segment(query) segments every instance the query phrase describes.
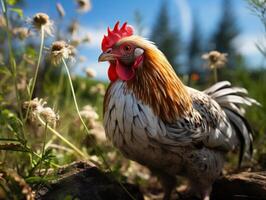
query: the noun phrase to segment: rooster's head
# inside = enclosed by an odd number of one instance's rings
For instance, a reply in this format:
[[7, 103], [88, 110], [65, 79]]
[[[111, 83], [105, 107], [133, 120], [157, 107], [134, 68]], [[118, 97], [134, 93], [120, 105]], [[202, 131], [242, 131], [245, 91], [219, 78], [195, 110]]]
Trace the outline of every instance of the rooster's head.
[[[103, 53], [99, 57], [99, 62], [104, 61], [110, 61], [110, 66], [108, 72], [109, 79], [112, 81], [119, 79], [125, 81], [130, 80], [135, 77], [135, 71], [142, 65], [144, 57], [144, 49], [138, 46], [138, 44], [133, 39], [129, 39], [133, 36], [133, 30], [132, 26], [126, 24], [125, 22], [120, 29], [119, 26], [119, 22], [117, 22], [112, 31], [108, 27], [108, 35], [103, 37], [102, 43], [102, 47]], [[123, 40], [127, 38], [129, 40]]]

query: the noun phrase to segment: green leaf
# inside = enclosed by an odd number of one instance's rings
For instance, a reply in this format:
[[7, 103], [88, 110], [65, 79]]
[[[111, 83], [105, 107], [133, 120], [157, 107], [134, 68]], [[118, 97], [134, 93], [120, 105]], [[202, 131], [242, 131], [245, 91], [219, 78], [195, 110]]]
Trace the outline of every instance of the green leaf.
[[10, 11], [17, 13], [22, 19], [23, 16], [23, 10], [19, 8], [10, 8]]
[[46, 178], [38, 176], [31, 176], [33, 177], [29, 177], [25, 179], [28, 184], [40, 184], [40, 183], [44, 184], [48, 183], [48, 180]]
[[11, 74], [8, 68], [7, 68], [3, 66], [1, 66], [0, 69], [0, 74], [11, 75]]
[[5, 144], [0, 144], [0, 150], [4, 150], [15, 151], [26, 152], [30, 152], [30, 150], [26, 148], [22, 145], [17, 143], [7, 143]]
[[6, 0], [7, 4], [12, 6], [14, 5], [19, 1], [17, 0]]

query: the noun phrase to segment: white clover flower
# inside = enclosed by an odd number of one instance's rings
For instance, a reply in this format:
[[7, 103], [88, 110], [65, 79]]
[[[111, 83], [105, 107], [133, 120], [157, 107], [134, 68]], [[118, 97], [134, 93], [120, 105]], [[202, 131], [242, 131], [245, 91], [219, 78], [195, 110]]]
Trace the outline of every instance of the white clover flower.
[[62, 59], [73, 59], [73, 57], [75, 53], [75, 51], [74, 47], [68, 44], [64, 41], [55, 41], [57, 42], [53, 42], [51, 47], [50, 50], [50, 57], [52, 64], [57, 65], [61, 63], [62, 61]]
[[225, 53], [221, 53], [217, 51], [209, 51], [211, 52], [202, 55], [202, 59], [206, 60], [207, 62], [207, 66], [211, 69], [217, 68], [221, 68], [224, 67], [227, 61], [227, 54]]
[[43, 27], [44, 33], [47, 35], [52, 36], [53, 34], [52, 35], [53, 29], [53, 22], [54, 21], [50, 20], [48, 15], [44, 13], [39, 13], [35, 14], [32, 18], [28, 20], [29, 22], [33, 28], [35, 30], [39, 32], [40, 32], [42, 27]]

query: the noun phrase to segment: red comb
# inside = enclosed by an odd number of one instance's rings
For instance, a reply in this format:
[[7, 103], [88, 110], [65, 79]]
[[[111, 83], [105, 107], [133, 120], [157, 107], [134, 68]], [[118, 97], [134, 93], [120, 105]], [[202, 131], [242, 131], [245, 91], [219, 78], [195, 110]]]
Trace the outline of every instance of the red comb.
[[102, 50], [105, 51], [109, 48], [113, 46], [117, 41], [124, 37], [125, 37], [133, 35], [133, 27], [129, 25], [126, 24], [128, 23], [124, 23], [120, 29], [119, 27], [119, 20], [115, 25], [112, 32], [108, 26], [107, 32], [108, 30], [108, 34], [107, 36], [105, 35], [102, 41]]

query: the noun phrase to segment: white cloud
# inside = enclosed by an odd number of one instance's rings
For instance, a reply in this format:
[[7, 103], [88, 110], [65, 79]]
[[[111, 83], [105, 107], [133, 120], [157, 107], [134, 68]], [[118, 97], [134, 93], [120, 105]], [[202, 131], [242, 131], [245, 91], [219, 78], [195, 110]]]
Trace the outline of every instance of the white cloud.
[[105, 28], [91, 28], [83, 26], [81, 26], [78, 33], [77, 37], [84, 37], [85, 35], [89, 35], [90, 39], [90, 41], [86, 47], [91, 48], [100, 48], [101, 46], [101, 42], [103, 38], [103, 36], [107, 33], [107, 29]]
[[239, 36], [234, 40], [234, 45], [235, 45], [239, 53], [240, 53], [246, 56], [257, 55], [260, 53], [255, 45], [261, 43], [263, 40], [263, 35], [261, 34], [243, 34]]

